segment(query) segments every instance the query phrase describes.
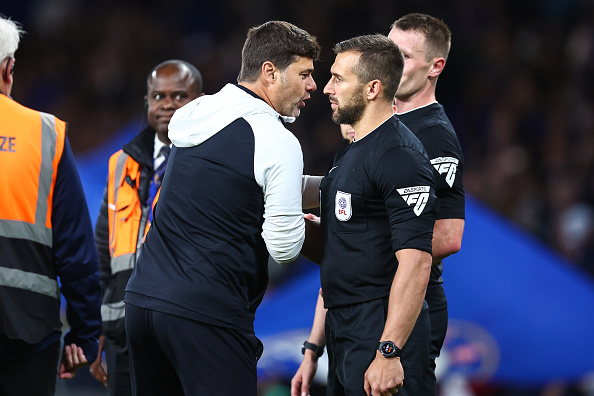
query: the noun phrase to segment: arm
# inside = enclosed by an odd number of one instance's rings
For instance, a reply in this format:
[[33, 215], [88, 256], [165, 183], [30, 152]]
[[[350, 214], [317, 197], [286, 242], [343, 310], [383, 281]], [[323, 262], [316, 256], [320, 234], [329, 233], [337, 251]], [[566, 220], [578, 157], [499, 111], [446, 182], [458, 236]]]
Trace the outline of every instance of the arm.
[[[317, 371], [318, 361], [318, 357], [313, 351], [306, 349], [303, 360], [299, 368], [291, 382], [291, 396], [307, 396], [313, 379]], [[315, 312], [314, 320], [308, 342], [321, 346], [325, 346], [325, 318], [327, 310], [324, 307], [322, 289], [320, 289]]]
[[69, 145], [66, 139], [62, 156], [59, 163], [55, 184], [52, 213], [53, 251], [62, 292], [67, 302], [66, 313], [71, 329], [64, 341], [65, 346], [60, 378], [70, 378], [78, 367], [96, 359], [101, 322], [100, 310], [101, 298], [101, 289], [98, 270], [98, 260], [93, 237], [93, 231], [81, 183]]
[[462, 239], [465, 221], [464, 219], [450, 218], [452, 219], [440, 219], [436, 220], [433, 233], [432, 247], [433, 259], [433, 264], [439, 263], [440, 261], [449, 256], [458, 252], [461, 248]]
[[271, 256], [277, 263], [284, 264], [294, 261], [298, 256], [303, 244], [305, 235], [305, 227], [302, 210], [302, 187], [303, 161], [300, 144], [296, 138], [287, 131], [278, 131], [280, 136], [274, 139], [263, 134], [256, 134], [256, 141], [254, 171], [257, 183], [263, 188], [264, 196], [264, 221], [262, 227], [262, 237]]
[[302, 180], [302, 205], [303, 209], [307, 209], [316, 208], [320, 206], [319, 193], [319, 187], [323, 176], [317, 176], [303, 175]]
[[108, 181], [106, 184], [104, 191], [99, 214], [97, 218], [94, 235], [95, 243], [99, 260], [99, 266], [102, 279], [111, 274], [110, 265], [109, 236], [108, 204]]
[[[107, 287], [107, 281], [111, 274], [110, 262], [109, 239], [108, 204], [108, 180], [104, 190], [103, 199], [100, 206], [100, 211], [96, 223], [94, 237], [95, 235], [95, 243], [98, 254], [102, 291], [103, 296]], [[104, 363], [102, 355], [104, 339], [103, 334], [99, 338], [99, 347], [96, 360], [90, 364], [90, 374], [97, 380], [107, 387], [107, 374], [104, 368]]]
[[[380, 341], [391, 340], [400, 348], [403, 348], [414, 326], [422, 307], [423, 301], [429, 278], [431, 266], [431, 255], [424, 251], [413, 249], [402, 249], [395, 253], [399, 264], [390, 291], [388, 312], [385, 326]], [[365, 374], [365, 390], [368, 395], [382, 395], [401, 387], [404, 377], [403, 369], [399, 357], [387, 359], [377, 351], [376, 356]]]

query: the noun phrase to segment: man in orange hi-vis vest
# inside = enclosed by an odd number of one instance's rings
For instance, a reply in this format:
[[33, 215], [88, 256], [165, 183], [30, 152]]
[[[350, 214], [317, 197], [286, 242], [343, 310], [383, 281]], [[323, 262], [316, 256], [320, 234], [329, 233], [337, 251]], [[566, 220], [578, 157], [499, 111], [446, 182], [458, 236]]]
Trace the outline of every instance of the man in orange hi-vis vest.
[[[13, 84], [14, 57], [22, 31], [14, 21], [0, 17], [0, 166], [4, 170], [0, 175], [0, 305], [0, 395], [54, 395], [57, 373], [61, 379], [72, 378], [76, 370], [94, 360], [97, 354], [100, 329], [100, 310], [101, 294], [97, 255], [93, 242], [92, 227], [82, 187], [66, 134], [66, 123], [49, 114], [32, 110], [17, 103], [10, 96]], [[67, 302], [66, 315], [71, 329], [65, 337], [63, 356], [58, 370], [61, 340], [60, 301], [62, 292]]]
[[96, 246], [99, 254], [100, 268], [103, 290], [103, 298], [101, 310], [103, 324], [99, 351], [105, 350], [105, 361], [101, 354], [89, 367], [93, 377], [107, 386], [110, 395], [125, 396], [132, 394], [127, 341], [124, 325], [124, 290], [137, 259], [144, 236], [152, 219], [152, 209], [166, 166], [171, 143], [168, 137], [169, 120], [176, 110], [202, 94], [202, 76], [195, 66], [180, 60], [168, 60], [154, 67], [147, 78], [147, 93], [145, 98], [148, 126], [110, 158], [107, 184], [95, 231]]

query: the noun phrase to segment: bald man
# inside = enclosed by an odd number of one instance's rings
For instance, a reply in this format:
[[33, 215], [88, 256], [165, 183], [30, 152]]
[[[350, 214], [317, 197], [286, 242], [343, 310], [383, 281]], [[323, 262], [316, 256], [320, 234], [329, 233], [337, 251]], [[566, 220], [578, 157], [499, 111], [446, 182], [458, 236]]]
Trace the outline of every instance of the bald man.
[[[109, 163], [109, 175], [95, 230], [95, 242], [98, 249], [103, 290], [102, 315], [102, 332], [99, 357], [90, 367], [92, 376], [109, 388], [110, 395], [132, 395], [131, 388], [128, 349], [124, 321], [124, 290], [136, 261], [144, 235], [152, 219], [152, 205], [164, 173], [171, 143], [168, 136], [168, 126], [173, 113], [185, 104], [202, 95], [202, 77], [197, 68], [186, 62], [178, 60], [170, 60], [157, 65], [148, 76], [145, 103], [149, 125], [120, 150], [111, 156]], [[105, 361], [102, 357], [101, 350], [105, 350]]]

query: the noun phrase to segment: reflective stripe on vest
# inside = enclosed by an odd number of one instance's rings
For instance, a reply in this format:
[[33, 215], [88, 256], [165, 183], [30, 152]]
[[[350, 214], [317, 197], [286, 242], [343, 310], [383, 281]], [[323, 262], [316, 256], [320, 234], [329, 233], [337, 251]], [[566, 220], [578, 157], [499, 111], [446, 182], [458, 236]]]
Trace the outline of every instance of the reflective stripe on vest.
[[40, 113], [41, 117], [42, 132], [41, 159], [36, 207], [35, 212], [35, 223], [15, 220], [0, 219], [0, 236], [11, 238], [24, 239], [30, 240], [47, 246], [52, 247], [53, 239], [51, 228], [46, 227], [46, 221], [48, 213], [48, 198], [52, 187], [53, 175], [53, 162], [56, 150], [57, 138], [57, 133], [55, 129], [56, 120], [52, 114]]
[[46, 276], [11, 268], [0, 267], [0, 286], [12, 287], [43, 294], [60, 300], [60, 292], [59, 285], [57, 281]]
[[[112, 274], [134, 268], [135, 253], [127, 253], [113, 258], [113, 251], [111, 251], [111, 263], [110, 263]], [[114, 203], [118, 202], [118, 195], [119, 189], [126, 163], [129, 157], [126, 153], [122, 152], [117, 159], [116, 167], [113, 180], [114, 184]], [[114, 229], [116, 228], [116, 211], [113, 207], [112, 221], [111, 223]], [[111, 234], [110, 247], [113, 243], [113, 239], [117, 235], [112, 229], [110, 233]]]
[[131, 269], [134, 267], [135, 261], [135, 253], [129, 253], [125, 254], [115, 257], [111, 257], [111, 263], [110, 263], [112, 274]]
[[125, 305], [124, 301], [114, 303], [104, 304], [101, 305], [101, 313], [102, 321], [105, 322], [110, 321], [114, 321], [125, 317]]

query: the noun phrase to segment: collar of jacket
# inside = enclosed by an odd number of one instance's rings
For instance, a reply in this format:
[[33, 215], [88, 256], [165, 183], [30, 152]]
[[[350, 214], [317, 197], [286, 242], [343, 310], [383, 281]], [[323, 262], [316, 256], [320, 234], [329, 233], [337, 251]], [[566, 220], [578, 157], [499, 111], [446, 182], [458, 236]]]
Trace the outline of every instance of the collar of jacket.
[[156, 131], [149, 125], [137, 135], [128, 143], [123, 146], [123, 151], [132, 157], [137, 162], [141, 165], [153, 169], [153, 156], [155, 135]]

